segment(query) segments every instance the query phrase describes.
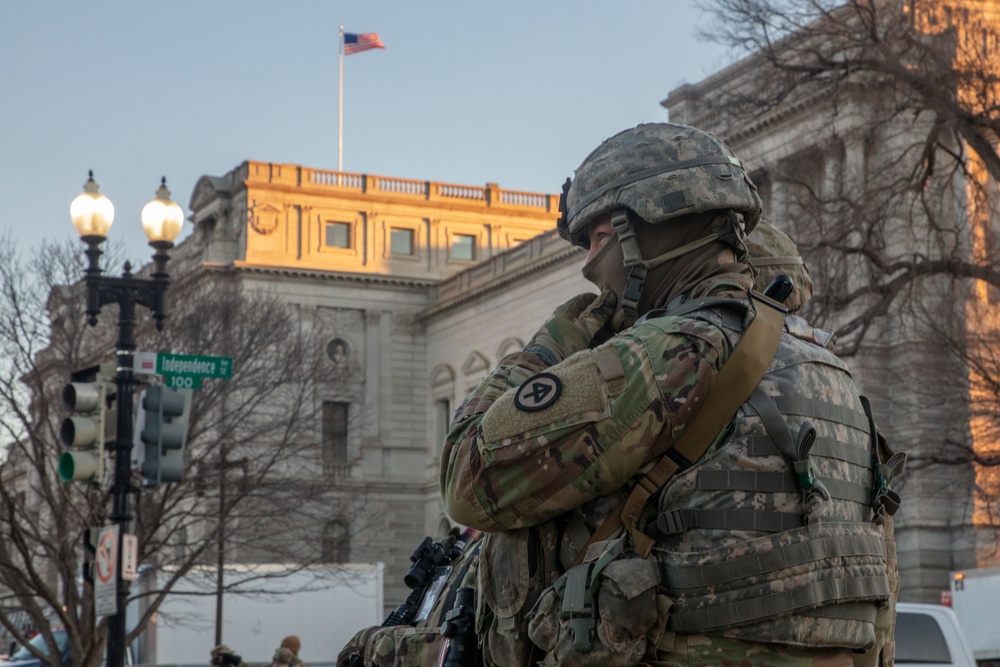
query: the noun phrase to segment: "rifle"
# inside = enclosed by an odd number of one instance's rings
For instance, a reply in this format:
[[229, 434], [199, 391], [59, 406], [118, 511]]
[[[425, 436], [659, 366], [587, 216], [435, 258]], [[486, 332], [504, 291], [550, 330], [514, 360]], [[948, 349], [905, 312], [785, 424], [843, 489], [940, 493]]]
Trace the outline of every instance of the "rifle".
[[440, 542], [434, 543], [431, 537], [425, 537], [409, 558], [413, 564], [404, 577], [404, 583], [412, 590], [405, 600], [384, 620], [382, 627], [413, 625], [426, 617], [442, 588], [451, 569], [438, 572], [439, 568], [446, 567], [458, 560], [466, 547], [480, 532], [468, 529], [460, 533], [456, 527], [451, 532]]
[[475, 610], [474, 589], [466, 587], [458, 588], [453, 608], [447, 613], [444, 623], [441, 628], [441, 633], [447, 640], [441, 663], [442, 667], [469, 667], [476, 664], [477, 637], [475, 631]]

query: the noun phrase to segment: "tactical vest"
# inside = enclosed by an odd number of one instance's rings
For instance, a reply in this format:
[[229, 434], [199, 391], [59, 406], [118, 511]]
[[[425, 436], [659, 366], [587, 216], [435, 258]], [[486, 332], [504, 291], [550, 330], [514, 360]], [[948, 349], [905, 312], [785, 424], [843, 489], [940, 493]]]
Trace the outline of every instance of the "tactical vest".
[[[875, 424], [844, 363], [819, 344], [823, 337], [798, 318], [789, 317], [777, 352], [760, 384], [736, 415], [727, 433], [694, 465], [676, 474], [660, 493], [655, 529], [647, 527], [656, 538], [654, 552], [662, 573], [661, 589], [676, 605], [667, 629], [677, 632], [719, 635], [749, 641], [823, 647], [867, 648], [875, 643], [875, 611], [890, 598], [884, 533], [872, 503], [880, 507], [892, 472], [878, 461]], [[718, 312], [702, 311], [688, 316], [719, 323]]]

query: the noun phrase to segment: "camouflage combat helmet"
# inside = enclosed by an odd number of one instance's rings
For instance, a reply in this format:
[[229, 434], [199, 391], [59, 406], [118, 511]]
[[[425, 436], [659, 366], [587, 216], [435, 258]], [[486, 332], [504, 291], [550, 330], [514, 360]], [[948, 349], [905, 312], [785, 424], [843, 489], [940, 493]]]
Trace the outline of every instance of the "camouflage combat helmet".
[[564, 189], [562, 212], [558, 225], [560, 235], [576, 245], [587, 247], [586, 228], [599, 215], [621, 208], [629, 209], [647, 222], [658, 223], [684, 215], [712, 210], [732, 210], [742, 215], [747, 234], [755, 227], [761, 215], [762, 205], [756, 188], [747, 174], [741, 162], [723, 142], [708, 133], [689, 126], [667, 123], [640, 124], [606, 140], [586, 157]]
[[790, 237], [765, 219], [761, 219], [753, 233], [746, 238], [750, 264], [756, 269], [755, 286], [757, 290], [763, 292], [768, 284], [776, 277], [783, 274], [791, 279], [793, 287], [791, 294], [785, 299], [784, 304], [791, 312], [795, 312], [813, 296], [813, 282], [799, 250]]

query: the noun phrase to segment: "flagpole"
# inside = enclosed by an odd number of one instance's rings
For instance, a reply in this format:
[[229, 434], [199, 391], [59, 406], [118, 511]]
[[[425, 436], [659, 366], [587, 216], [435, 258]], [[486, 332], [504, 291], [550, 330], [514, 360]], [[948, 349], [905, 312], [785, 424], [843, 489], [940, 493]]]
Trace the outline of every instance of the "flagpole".
[[338, 172], [342, 171], [343, 135], [343, 70], [344, 48], [344, 28], [341, 24], [340, 31], [339, 68], [339, 92], [338, 119], [339, 123], [338, 134]]

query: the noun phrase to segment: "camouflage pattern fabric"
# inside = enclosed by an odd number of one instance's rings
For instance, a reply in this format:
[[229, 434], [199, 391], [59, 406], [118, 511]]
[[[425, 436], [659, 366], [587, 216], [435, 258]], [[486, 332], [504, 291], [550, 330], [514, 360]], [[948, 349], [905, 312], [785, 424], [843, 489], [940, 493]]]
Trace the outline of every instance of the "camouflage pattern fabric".
[[[665, 566], [666, 592], [678, 605], [670, 629], [707, 632], [740, 639], [810, 646], [831, 646], [867, 649], [874, 645], [876, 609], [891, 597], [886, 568], [885, 539], [881, 527], [872, 522], [871, 498], [876, 485], [872, 468], [872, 433], [859, 394], [844, 363], [827, 350], [786, 332], [775, 356], [756, 392], [731, 423], [732, 434], [721, 448], [704, 456], [699, 465], [681, 472], [668, 482], [660, 497], [658, 524], [666, 535], [657, 540], [656, 555]], [[725, 512], [726, 530], [698, 519]], [[671, 529], [669, 524], [683, 517], [685, 527]], [[769, 403], [777, 417], [772, 421], [764, 410]], [[813, 557], [817, 553], [836, 554], [836, 559]], [[778, 405], [788, 406], [779, 415]], [[811, 611], [822, 606], [822, 615]]]
[[541, 594], [562, 574], [558, 556], [560, 533], [558, 523], [551, 521], [534, 527], [488, 534], [485, 539], [480, 560], [476, 626], [480, 640], [484, 665], [488, 667], [505, 667], [530, 664], [541, 654], [530, 640], [528, 630], [529, 617]]
[[741, 162], [727, 145], [711, 134], [690, 126], [668, 123], [648, 123], [623, 131], [606, 140], [589, 155], [577, 169], [565, 197], [565, 213], [557, 224], [560, 235], [575, 245], [588, 246], [586, 227], [601, 215], [622, 207], [627, 208], [649, 223], [659, 224], [688, 214], [731, 209], [743, 215], [746, 233], [753, 231], [761, 215], [762, 205], [757, 189], [747, 174]]
[[675, 635], [671, 644], [663, 643], [671, 649], [660, 659], [651, 659], [641, 664], [655, 667], [853, 667], [851, 652], [835, 649], [802, 648], [775, 644], [762, 644], [714, 636], [696, 635]]
[[299, 663], [294, 653], [288, 648], [282, 647], [276, 650], [272, 658], [272, 665], [283, 665], [291, 667], [297, 667]]
[[212, 649], [210, 652], [210, 658], [213, 663], [217, 662], [222, 656], [235, 654], [234, 653], [233, 649], [224, 644], [220, 644]]
[[587, 293], [576, 296], [559, 306], [527, 345], [526, 349], [546, 358], [551, 364], [564, 359], [574, 352], [587, 347], [597, 334], [608, 322], [615, 311], [617, 298], [613, 292], [606, 291], [598, 295]]
[[[603, 565], [589, 561], [576, 566], [544, 593], [530, 616], [528, 632], [533, 642], [547, 653], [539, 667], [554, 667], [573, 664], [577, 667], [629, 667], [640, 663], [651, 648], [657, 645], [664, 632], [672, 605], [666, 597], [658, 593], [657, 586], [660, 581], [657, 563], [652, 559], [624, 555]], [[587, 618], [588, 614], [578, 613], [575, 620], [566, 611], [564, 604], [573, 595], [567, 590], [571, 573], [578, 568], [584, 568], [594, 594], [594, 617]], [[577, 645], [583, 639], [587, 650], [581, 650]]]
[[[667, 334], [658, 326], [639, 324], [593, 349], [582, 348], [553, 366], [532, 352], [518, 352], [506, 357], [464, 402], [447, 437], [442, 454], [441, 489], [446, 510], [457, 523], [492, 532], [537, 525], [591, 501], [620, 490], [646, 464], [656, 458], [676, 438], [696, 412], [733, 345], [720, 328], [697, 320], [676, 318], [677, 330]], [[699, 284], [691, 292], [692, 298], [711, 296], [745, 299], [753, 280], [746, 274], [725, 274]], [[518, 407], [518, 401], [533, 385], [532, 378], [543, 372], [557, 379], [562, 388], [558, 398], [542, 410], [528, 411]]]
[[[433, 666], [439, 664], [445, 640], [441, 635], [439, 628], [427, 627], [396, 626], [385, 628], [373, 628], [369, 637], [364, 637], [363, 660], [360, 664], [366, 667], [410, 667]], [[351, 663], [338, 660], [338, 667], [342, 667]]]
[[[230, 646], [221, 643], [210, 651], [210, 662], [214, 665], [222, 665], [225, 658], [225, 656], [232, 656], [236, 654]], [[247, 663], [241, 659], [235, 667], [248, 667]], [[230, 661], [228, 664], [233, 665]]]
[[[590, 342], [575, 334], [557, 335], [544, 325], [539, 337], [559, 338], [560, 352], [569, 356], [555, 365], [536, 352], [521, 352], [508, 356], [461, 405], [443, 451], [441, 483], [444, 501], [452, 518], [466, 525], [494, 532], [484, 544], [477, 625], [486, 665], [508, 667], [536, 658], [528, 634], [529, 613], [542, 593], [562, 572], [559, 556], [561, 522], [568, 510], [583, 515], [591, 529], [610, 512], [634, 475], [662, 452], [663, 443], [679, 434], [710, 386], [733, 343], [715, 325], [685, 320], [675, 334], [665, 337], [658, 328], [638, 326], [590, 350]], [[538, 373], [550, 373], [562, 383], [559, 398], [541, 411], [526, 411], [517, 407], [516, 397]], [[752, 282], [750, 276], [734, 274], [715, 278], [694, 289], [693, 296], [727, 296], [743, 299]], [[562, 348], [569, 340], [578, 350]]]
[[[464, 402], [449, 433], [442, 456], [441, 487], [446, 508], [457, 522], [487, 531], [547, 530], [570, 511], [613, 504], [622, 491], [684, 431], [739, 337], [704, 319], [668, 317], [642, 323], [599, 345], [594, 341], [555, 362], [529, 350], [507, 356]], [[649, 649], [642, 664], [689, 664], [794, 665], [852, 664], [853, 658], [846, 649], [800, 648], [733, 638], [667, 633], [659, 644]], [[711, 279], [693, 289], [691, 297], [744, 298], [750, 276], [732, 274]], [[557, 378], [559, 397], [539, 410], [526, 410], [518, 400], [544, 374]], [[484, 596], [477, 629], [485, 646], [498, 629], [489, 622], [497, 601]], [[509, 637], [524, 632], [523, 618], [517, 618], [504, 631]], [[485, 664], [525, 664], [521, 659], [488, 659]], [[515, 583], [516, 573], [506, 582], [514, 592], [527, 588]], [[560, 337], [582, 347], [582, 338], [574, 334]], [[674, 641], [683, 648], [683, 656], [669, 648]], [[529, 595], [515, 594], [523, 607]], [[490, 576], [490, 568], [485, 568], [480, 579]]]
[[750, 264], [756, 269], [755, 288], [761, 293], [775, 277], [781, 274], [789, 275], [793, 284], [793, 291], [783, 304], [793, 312], [797, 310], [813, 296], [813, 282], [795, 243], [783, 232], [767, 221], [762, 219], [755, 230], [747, 238], [746, 243], [750, 258]]

